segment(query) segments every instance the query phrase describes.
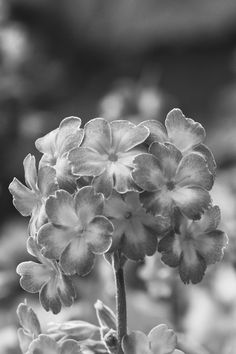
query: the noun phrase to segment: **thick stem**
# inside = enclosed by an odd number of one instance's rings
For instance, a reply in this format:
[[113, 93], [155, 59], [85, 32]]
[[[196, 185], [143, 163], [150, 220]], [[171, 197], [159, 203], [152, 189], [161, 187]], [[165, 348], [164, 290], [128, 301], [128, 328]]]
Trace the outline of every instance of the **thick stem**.
[[120, 267], [116, 270], [114, 270], [116, 283], [116, 298], [117, 320], [117, 327], [118, 345], [118, 349], [117, 354], [123, 354], [122, 347], [121, 348], [122, 339], [127, 333], [127, 320], [126, 299], [125, 285], [124, 276], [124, 272], [122, 267]]

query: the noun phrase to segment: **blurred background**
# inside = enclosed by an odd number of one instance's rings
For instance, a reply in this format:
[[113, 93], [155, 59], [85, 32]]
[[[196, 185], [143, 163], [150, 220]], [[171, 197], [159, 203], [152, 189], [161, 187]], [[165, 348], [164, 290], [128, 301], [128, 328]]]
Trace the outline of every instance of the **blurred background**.
[[223, 263], [209, 269], [203, 282], [196, 286], [184, 286], [174, 271], [161, 264], [158, 255], [140, 264], [129, 263], [126, 276], [128, 287], [129, 327], [147, 332], [156, 324], [165, 322], [181, 333], [180, 338], [185, 344], [186, 354], [236, 354], [236, 0], [230, 0], [128, 0], [20, 0], [0, 0], [0, 204], [0, 354], [20, 354], [16, 334], [18, 323], [15, 312], [18, 303], [27, 297], [44, 325], [49, 321], [61, 321], [71, 319], [84, 319], [96, 322], [91, 304], [99, 298], [114, 308], [114, 292], [111, 273], [106, 263], [102, 259], [95, 271], [89, 277], [77, 280], [78, 298], [75, 305], [56, 316], [47, 313], [38, 305], [38, 297], [24, 293], [21, 289], [15, 270], [17, 264], [30, 258], [26, 252], [27, 220], [20, 216], [13, 206], [7, 187], [14, 176], [23, 181], [23, 159], [29, 152], [39, 157], [34, 145], [35, 140], [56, 127], [64, 117], [72, 115], [81, 117], [84, 122], [97, 116], [102, 116], [108, 119], [128, 119], [137, 122], [147, 119], [164, 120], [168, 111], [175, 107], [181, 108], [186, 115], [202, 123], [207, 131], [207, 143], [214, 153], [218, 167], [217, 179], [212, 193], [214, 201], [222, 210], [222, 228], [227, 231], [230, 241]]

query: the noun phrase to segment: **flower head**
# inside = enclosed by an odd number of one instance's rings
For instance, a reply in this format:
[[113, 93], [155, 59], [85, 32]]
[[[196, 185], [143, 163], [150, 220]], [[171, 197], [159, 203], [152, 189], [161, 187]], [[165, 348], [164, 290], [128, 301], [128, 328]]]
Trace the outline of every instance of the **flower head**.
[[213, 175], [215, 174], [216, 164], [212, 153], [207, 146], [203, 143], [205, 139], [206, 135], [205, 131], [202, 125], [190, 118], [185, 117], [180, 109], [172, 109], [167, 115], [164, 127], [159, 121], [153, 120], [145, 121], [140, 124], [144, 126], [150, 130], [150, 134], [146, 142], [150, 145], [150, 144], [155, 141], [162, 143], [171, 143], [179, 149], [183, 155], [193, 152], [197, 153], [201, 156], [207, 161], [209, 169]]
[[158, 251], [162, 253], [162, 261], [172, 267], [178, 267], [180, 276], [183, 282], [187, 283], [191, 282], [195, 284], [201, 281], [208, 265], [213, 264], [221, 260], [223, 256], [223, 251], [227, 244], [227, 237], [225, 233], [217, 228], [220, 221], [220, 211], [218, 207], [214, 206], [205, 211], [200, 220], [192, 221], [188, 219], [178, 212], [175, 216], [175, 225], [169, 234], [159, 241]]
[[36, 166], [35, 157], [30, 154], [28, 154], [24, 160], [23, 164], [25, 173], [25, 180], [27, 187], [22, 184], [17, 178], [14, 178], [9, 187], [10, 192], [13, 196], [13, 203], [16, 208], [23, 216], [27, 216], [31, 215], [31, 221], [30, 219], [29, 229], [30, 235], [34, 236], [40, 226], [44, 223], [46, 219], [45, 208], [45, 202], [46, 198], [54, 193], [58, 188], [56, 177], [56, 173], [55, 169], [49, 166], [40, 167], [37, 174]]
[[157, 239], [165, 230], [167, 226], [164, 218], [160, 216], [155, 217], [147, 212], [142, 206], [139, 199], [139, 193], [135, 192], [129, 192], [122, 196], [115, 192], [112, 195], [105, 203], [104, 214], [111, 220], [114, 226], [114, 230], [112, 238], [112, 245], [108, 252], [113, 252], [118, 249], [128, 258], [135, 260], [143, 259], [147, 255], [152, 255], [156, 252], [157, 246]]
[[56, 174], [60, 188], [70, 189], [75, 186], [75, 179], [71, 172], [71, 167], [67, 158], [68, 152], [72, 149], [79, 146], [81, 144], [83, 137], [83, 131], [80, 127], [81, 123], [81, 119], [76, 117], [70, 117], [63, 119], [58, 128], [45, 135], [44, 137], [37, 139], [35, 144], [37, 149], [44, 154], [40, 162], [40, 166], [50, 165], [54, 167], [56, 171]]
[[55, 196], [48, 198], [46, 205], [46, 210], [49, 222], [41, 227], [39, 231], [38, 238], [39, 243], [44, 246], [44, 255], [49, 258], [60, 260], [60, 264], [63, 270], [67, 274], [74, 274], [85, 275], [90, 272], [94, 264], [95, 258], [95, 254], [102, 254], [108, 250], [111, 244], [111, 235], [113, 231], [113, 225], [106, 217], [102, 216], [104, 204], [104, 198], [102, 194], [96, 194], [93, 187], [90, 186], [81, 188], [74, 196], [63, 190], [57, 191]]
[[106, 198], [110, 196], [113, 188], [120, 193], [124, 193], [128, 191], [137, 190], [137, 187], [132, 179], [131, 172], [133, 168], [133, 158], [144, 150], [139, 146], [148, 137], [149, 131], [146, 127], [134, 124], [127, 121], [121, 121], [117, 120], [110, 123], [101, 118], [97, 118], [90, 121], [85, 125], [84, 132], [84, 139], [81, 147], [73, 149], [69, 154], [69, 159], [72, 165], [72, 171], [75, 175], [82, 176], [94, 176], [93, 184], [97, 192], [102, 192]]
[[30, 344], [28, 354], [82, 354], [82, 352], [79, 345], [77, 341], [71, 340], [66, 340], [59, 344], [55, 340], [48, 336], [44, 334], [42, 334]]
[[184, 156], [174, 145], [167, 143], [163, 144], [154, 141], [149, 148], [149, 154], [141, 154], [134, 159], [135, 168], [132, 174], [135, 181], [145, 192], [140, 195], [141, 201], [146, 209], [154, 214], [172, 215], [174, 207], [178, 207], [184, 214], [190, 218], [194, 219], [198, 218], [211, 203], [211, 199], [208, 190], [210, 190], [213, 184], [213, 177], [208, 168], [205, 159], [194, 152]]
[[123, 346], [124, 354], [185, 354], [181, 351], [176, 349], [177, 339], [176, 335], [173, 330], [168, 329], [166, 325], [162, 324], [153, 328], [147, 336], [143, 333], [139, 331], [132, 332], [131, 334], [124, 336], [122, 346]]
[[38, 263], [31, 261], [20, 263], [17, 268], [17, 273], [21, 276], [20, 283], [23, 289], [31, 293], [39, 293], [40, 302], [47, 311], [52, 310], [53, 313], [58, 313], [61, 309], [61, 305], [70, 306], [73, 302], [75, 295], [71, 279], [63, 274], [56, 261], [52, 261], [46, 258], [41, 254], [40, 249], [34, 239], [31, 236], [28, 240], [28, 251], [42, 263]]

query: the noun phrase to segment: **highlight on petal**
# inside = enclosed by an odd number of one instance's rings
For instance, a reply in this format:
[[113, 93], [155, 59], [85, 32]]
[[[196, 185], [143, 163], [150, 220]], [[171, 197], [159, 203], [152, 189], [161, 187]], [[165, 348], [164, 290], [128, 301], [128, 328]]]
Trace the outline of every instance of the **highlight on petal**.
[[25, 181], [28, 187], [35, 191], [36, 189], [37, 191], [37, 178], [36, 163], [34, 155], [28, 154], [25, 158], [23, 162], [24, 169], [25, 173]]
[[104, 154], [108, 153], [111, 146], [112, 141], [111, 130], [109, 122], [102, 118], [95, 118], [86, 123], [84, 129], [84, 139], [82, 145], [84, 147], [88, 147], [94, 151], [96, 151], [100, 154]]
[[136, 125], [128, 121], [124, 120], [115, 120], [110, 123], [112, 134], [112, 145], [115, 150], [116, 151], [123, 152], [128, 151], [146, 140], [149, 134], [149, 131], [145, 126], [141, 125], [136, 126]]
[[154, 142], [156, 141], [157, 142], [163, 143], [168, 141], [169, 140], [167, 134], [166, 129], [161, 122], [160, 122], [156, 120], [148, 120], [140, 123], [140, 126], [144, 126], [148, 128], [150, 132], [149, 136], [148, 137], [145, 142], [149, 145]]
[[146, 335], [143, 333], [139, 331], [134, 331], [136, 332], [132, 332], [128, 335], [124, 336], [124, 337], [122, 341], [122, 346], [124, 353], [125, 354], [152, 354], [152, 353], [149, 347], [149, 341]]
[[102, 154], [94, 150], [89, 147], [83, 147], [76, 148], [70, 151], [68, 157], [68, 158], [71, 163], [72, 169], [72, 173], [79, 176], [97, 176], [103, 173], [106, 168], [108, 161], [108, 155]]
[[81, 225], [86, 225], [97, 215], [102, 215], [103, 211], [104, 203], [104, 198], [102, 194], [100, 192], [99, 194], [95, 192], [94, 188], [91, 186], [87, 186], [83, 187], [76, 193], [75, 198], [75, 208]]
[[109, 247], [110, 247], [112, 242], [111, 237], [113, 230], [114, 229], [112, 224], [106, 217], [102, 216], [96, 216], [89, 224], [86, 229], [86, 230], [83, 235], [92, 252], [96, 254], [102, 254], [108, 251]]
[[208, 168], [206, 162], [204, 158], [195, 153], [191, 153], [185, 156], [184, 156], [180, 163], [176, 172], [175, 182], [180, 186], [194, 185], [202, 187], [208, 190], [212, 189], [213, 183], [213, 177]]
[[154, 156], [149, 154], [139, 154], [134, 160], [135, 169], [133, 170], [132, 175], [133, 178], [136, 184], [146, 191], [155, 191], [162, 187], [164, 184], [164, 177], [161, 169], [159, 160]]
[[172, 109], [168, 114], [166, 118], [165, 124], [167, 129], [168, 137], [170, 140], [170, 142], [177, 146], [178, 149], [182, 151], [186, 151], [190, 149], [196, 145], [201, 144], [204, 140], [206, 135], [204, 129], [201, 124], [189, 118], [185, 117], [180, 109]]
[[27, 216], [31, 215], [32, 211], [36, 206], [38, 201], [38, 199], [37, 195], [28, 188], [21, 183], [17, 178], [14, 178], [12, 182], [10, 183], [9, 188], [10, 193], [13, 195], [13, 203], [15, 207], [23, 216]]
[[148, 335], [148, 338], [151, 343], [151, 350], [153, 354], [169, 354], [173, 352], [175, 350], [177, 342], [177, 337], [173, 330], [169, 329], [166, 325], [162, 324], [153, 328]]

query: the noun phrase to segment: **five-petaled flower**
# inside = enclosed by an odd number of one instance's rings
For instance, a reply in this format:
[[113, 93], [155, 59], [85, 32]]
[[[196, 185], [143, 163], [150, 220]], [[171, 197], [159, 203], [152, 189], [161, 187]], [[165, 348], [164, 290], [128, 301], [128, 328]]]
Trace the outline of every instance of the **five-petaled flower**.
[[147, 336], [143, 333], [139, 331], [135, 331], [130, 334], [125, 336], [122, 343], [124, 354], [184, 354], [181, 350], [176, 349], [177, 341], [177, 337], [173, 330], [168, 329], [166, 325], [162, 324], [153, 328]]
[[31, 237], [30, 237], [27, 244], [28, 252], [37, 258], [42, 263], [38, 263], [31, 261], [20, 263], [17, 268], [17, 273], [21, 276], [20, 283], [23, 289], [31, 293], [35, 293], [39, 292], [39, 296], [41, 304], [47, 311], [52, 310], [54, 314], [60, 312], [62, 303], [65, 306], [71, 306], [74, 300], [75, 294], [71, 279], [62, 273], [56, 261], [49, 260], [42, 255], [39, 247], [35, 240]]
[[150, 120], [142, 122], [141, 125], [145, 126], [150, 130], [150, 134], [146, 141], [149, 145], [155, 141], [162, 143], [171, 143], [177, 147], [181, 151], [183, 155], [193, 152], [197, 153], [201, 156], [204, 157], [207, 162], [210, 172], [215, 176], [216, 165], [214, 157], [212, 153], [208, 147], [203, 143], [205, 139], [206, 135], [205, 130], [201, 124], [197, 122], [190, 118], [185, 117], [180, 109], [172, 109], [167, 115], [164, 127], [159, 121], [155, 120]]
[[41, 227], [38, 234], [38, 241], [44, 247], [43, 252], [46, 257], [60, 260], [60, 264], [64, 272], [71, 275], [76, 273], [80, 275], [85, 275], [90, 272], [94, 264], [95, 258], [95, 254], [102, 254], [108, 250], [111, 245], [111, 235], [113, 231], [113, 224], [103, 215], [104, 202], [104, 198], [102, 194], [95, 193], [94, 188], [90, 186], [82, 187], [74, 196], [63, 190], [56, 191], [56, 195], [48, 198], [46, 204], [46, 210], [49, 222]]
[[208, 265], [216, 263], [222, 259], [224, 249], [227, 244], [227, 235], [222, 231], [217, 229], [220, 221], [220, 211], [217, 205], [208, 209], [202, 216], [200, 220], [194, 221], [189, 220], [180, 213], [176, 212], [174, 217], [175, 221], [172, 229], [168, 235], [161, 239], [158, 246], [158, 250], [162, 253], [162, 261], [172, 267], [178, 267], [180, 276], [183, 282], [186, 283], [192, 282], [194, 284], [201, 281]]
[[155, 217], [147, 212], [142, 206], [139, 199], [139, 192], [129, 192], [121, 196], [117, 192], [113, 192], [112, 196], [105, 202], [104, 214], [111, 220], [114, 226], [114, 230], [112, 238], [113, 242], [109, 252], [113, 252], [119, 249], [126, 257], [135, 260], [143, 259], [147, 255], [149, 256], [154, 254], [157, 248], [157, 238], [162, 235], [168, 225], [164, 218], [160, 216]]
[[46, 198], [54, 193], [58, 188], [56, 177], [56, 172], [54, 168], [49, 166], [40, 167], [37, 175], [35, 157], [30, 154], [28, 154], [24, 160], [23, 164], [25, 173], [25, 180], [27, 187], [22, 184], [17, 178], [14, 178], [9, 187], [10, 192], [13, 196], [13, 203], [16, 208], [23, 216], [27, 216], [31, 215], [31, 219], [29, 225], [29, 233], [33, 237], [41, 225], [45, 222], [46, 218], [45, 209], [45, 204]]
[[71, 167], [67, 157], [70, 150], [80, 145], [82, 141], [83, 137], [83, 129], [80, 128], [81, 123], [81, 119], [76, 117], [68, 117], [63, 119], [58, 128], [55, 129], [41, 138], [37, 139], [35, 143], [36, 147], [43, 155], [40, 161], [40, 166], [50, 165], [54, 167], [56, 171], [56, 174], [60, 188], [64, 188], [68, 190], [74, 190], [76, 183], [76, 178], [72, 175], [71, 171]]
[[211, 203], [211, 199], [208, 190], [212, 189], [213, 181], [213, 177], [208, 168], [206, 162], [203, 157], [193, 152], [183, 156], [181, 152], [173, 145], [169, 143], [162, 144], [154, 141], [149, 148], [149, 153], [141, 154], [134, 159], [135, 168], [132, 174], [135, 181], [144, 191], [140, 196], [140, 199], [146, 209], [154, 214], [162, 214], [166, 216], [171, 216], [174, 208], [177, 207], [188, 217], [192, 219], [197, 219]]
[[147, 139], [149, 131], [145, 126], [136, 125], [130, 122], [118, 120], [110, 123], [102, 118], [96, 118], [86, 123], [84, 130], [84, 138], [81, 147], [73, 149], [69, 154], [69, 159], [72, 165], [72, 171], [75, 175], [82, 176], [93, 176], [94, 178], [92, 183], [97, 192], [102, 192], [106, 198], [110, 196], [113, 188], [120, 193], [136, 190], [138, 189], [133, 180], [131, 174], [133, 167], [133, 158], [144, 151], [144, 147], [138, 146]]

